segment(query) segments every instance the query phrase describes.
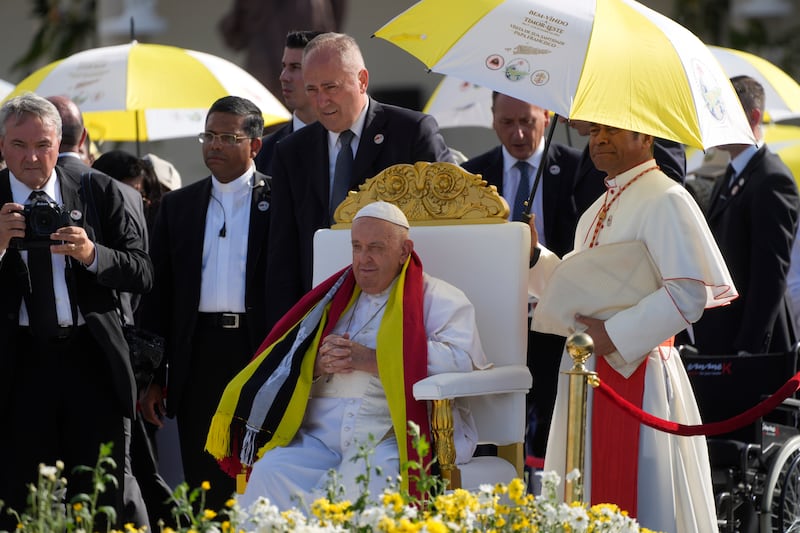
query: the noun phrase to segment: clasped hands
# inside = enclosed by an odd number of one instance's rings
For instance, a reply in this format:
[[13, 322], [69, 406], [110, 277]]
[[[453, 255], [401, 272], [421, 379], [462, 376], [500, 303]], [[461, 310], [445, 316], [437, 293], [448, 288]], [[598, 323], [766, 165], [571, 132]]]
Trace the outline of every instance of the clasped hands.
[[321, 342], [315, 363], [314, 375], [319, 376], [325, 374], [350, 373], [357, 370], [377, 374], [377, 362], [375, 350], [353, 341], [349, 337], [349, 333], [343, 335], [333, 334], [327, 335]]

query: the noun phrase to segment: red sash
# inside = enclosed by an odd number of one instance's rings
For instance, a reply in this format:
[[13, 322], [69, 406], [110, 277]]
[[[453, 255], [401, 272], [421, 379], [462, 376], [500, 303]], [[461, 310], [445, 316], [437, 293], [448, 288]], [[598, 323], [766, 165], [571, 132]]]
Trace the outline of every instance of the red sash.
[[[592, 441], [591, 504], [612, 503], [627, 511], [631, 517], [637, 517], [638, 467], [640, 424], [621, 410], [608, 398], [602, 394], [593, 394], [592, 426]], [[642, 407], [647, 358], [641, 363], [630, 377], [626, 379], [609, 365], [605, 357], [597, 357], [596, 371], [603, 382], [638, 408]], [[674, 345], [674, 338], [670, 338], [659, 346], [670, 348]]]

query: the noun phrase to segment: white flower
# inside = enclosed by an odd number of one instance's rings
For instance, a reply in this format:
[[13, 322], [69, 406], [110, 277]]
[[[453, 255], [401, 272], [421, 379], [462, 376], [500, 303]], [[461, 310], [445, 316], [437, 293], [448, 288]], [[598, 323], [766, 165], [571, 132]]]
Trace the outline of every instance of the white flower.
[[377, 526], [382, 519], [387, 516], [386, 510], [381, 507], [368, 507], [357, 518], [356, 522], [359, 527], [367, 527], [373, 531], [377, 531]]
[[576, 468], [571, 471], [572, 472], [567, 473], [565, 477], [566, 481], [571, 482], [578, 480], [581, 476], [581, 475], [580, 471]]
[[40, 464], [39, 467], [39, 474], [43, 477], [51, 481], [56, 481], [56, 477], [58, 472], [56, 466], [51, 466]]

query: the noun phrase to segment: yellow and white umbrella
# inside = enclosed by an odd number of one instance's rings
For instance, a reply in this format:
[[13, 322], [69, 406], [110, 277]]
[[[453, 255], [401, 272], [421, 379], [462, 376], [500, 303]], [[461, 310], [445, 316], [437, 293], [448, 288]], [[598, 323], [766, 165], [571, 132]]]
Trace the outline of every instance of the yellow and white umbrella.
[[725, 144], [754, 142], [741, 105], [725, 73], [706, 46], [690, 31], [668, 18], [632, 0], [473, 0], [422, 0], [380, 28], [374, 35], [389, 41], [421, 60], [429, 69], [480, 85], [547, 108], [562, 116], [610, 125], [670, 139], [701, 148]]
[[203, 130], [207, 110], [214, 101], [226, 95], [241, 96], [254, 102], [261, 110], [267, 125], [288, 120], [291, 115], [279, 101], [257, 80], [242, 68], [222, 58], [201, 52], [169, 46], [133, 42], [129, 44], [97, 48], [80, 52], [41, 68], [20, 82], [6, 99], [31, 91], [43, 96], [64, 95], [76, 102], [83, 113], [87, 129], [94, 140], [134, 141], [157, 140], [195, 135]]
[[800, 117], [800, 85], [794, 79], [781, 69], [772, 63], [756, 55], [743, 51], [723, 47], [709, 46], [713, 54], [729, 77], [741, 75], [746, 75], [756, 79], [765, 89], [765, 109], [768, 121], [778, 121]]
[[491, 99], [492, 91], [470, 82], [464, 81], [451, 76], [444, 76], [422, 111], [433, 116], [441, 128], [469, 126], [491, 128], [493, 120], [491, 108]]

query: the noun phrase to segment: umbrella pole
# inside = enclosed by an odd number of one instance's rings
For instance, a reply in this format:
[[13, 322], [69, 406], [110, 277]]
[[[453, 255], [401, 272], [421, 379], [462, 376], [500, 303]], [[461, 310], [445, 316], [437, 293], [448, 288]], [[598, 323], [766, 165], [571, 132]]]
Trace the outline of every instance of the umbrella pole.
[[555, 113], [551, 119], [551, 123], [545, 141], [545, 145], [540, 164], [538, 166], [533, 186], [528, 200], [525, 202], [522, 216], [525, 221], [529, 221], [531, 217], [530, 211], [532, 207], [535, 194], [540, 182], [545, 164], [549, 148], [558, 120], [558, 115]]
[[139, 120], [139, 116], [140, 110], [137, 109], [135, 112], [135, 124], [136, 146], [136, 154], [137, 158], [141, 158], [140, 147], [140, 137]]

